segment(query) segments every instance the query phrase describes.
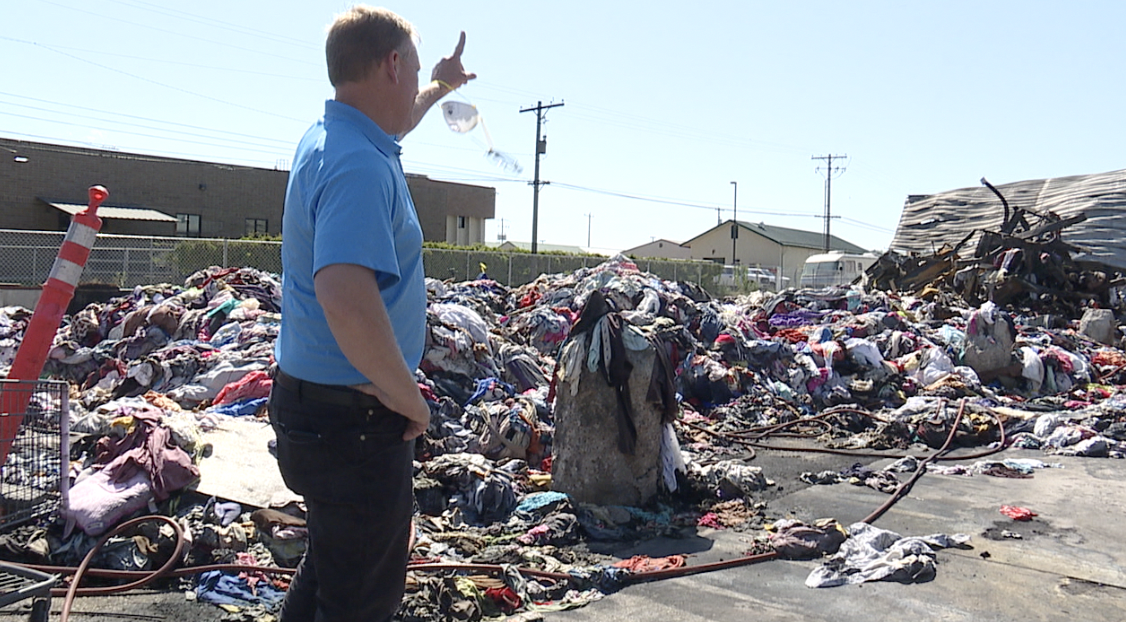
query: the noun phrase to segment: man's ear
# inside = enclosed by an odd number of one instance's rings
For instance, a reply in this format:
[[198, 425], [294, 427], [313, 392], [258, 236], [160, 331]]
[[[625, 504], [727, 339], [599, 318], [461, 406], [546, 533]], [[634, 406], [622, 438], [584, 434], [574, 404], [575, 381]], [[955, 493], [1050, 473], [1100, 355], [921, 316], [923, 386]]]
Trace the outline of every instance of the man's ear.
[[398, 84], [400, 73], [402, 69], [402, 65], [403, 57], [399, 50], [394, 49], [385, 57], [383, 69], [394, 84]]

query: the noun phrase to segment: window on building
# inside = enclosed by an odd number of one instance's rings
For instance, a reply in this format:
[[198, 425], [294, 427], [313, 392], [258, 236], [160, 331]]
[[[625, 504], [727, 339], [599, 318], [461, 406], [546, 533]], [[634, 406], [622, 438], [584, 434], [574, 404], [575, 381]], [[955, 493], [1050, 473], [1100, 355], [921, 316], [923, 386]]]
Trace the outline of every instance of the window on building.
[[458, 216], [458, 229], [465, 229], [467, 226], [467, 218], [463, 216]]
[[196, 214], [177, 213], [177, 218], [176, 233], [181, 236], [192, 237], [199, 237], [201, 234], [200, 215]]
[[245, 235], [250, 236], [258, 234], [264, 234], [268, 233], [267, 219], [247, 218], [245, 221]]

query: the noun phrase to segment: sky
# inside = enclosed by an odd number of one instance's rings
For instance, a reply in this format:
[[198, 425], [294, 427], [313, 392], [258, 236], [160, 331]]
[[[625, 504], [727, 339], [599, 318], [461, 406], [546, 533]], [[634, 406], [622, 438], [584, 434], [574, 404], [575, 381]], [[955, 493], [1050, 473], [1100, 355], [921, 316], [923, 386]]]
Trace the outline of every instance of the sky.
[[[531, 241], [536, 114], [522, 109], [562, 102], [546, 113], [547, 152], [541, 159], [538, 237], [542, 243], [621, 250], [659, 239], [686, 241], [738, 213], [740, 220], [822, 232], [826, 162], [813, 157], [835, 155], [831, 195], [831, 233], [870, 250], [888, 248], [907, 196], [978, 185], [982, 176], [995, 183], [1126, 169], [1123, 62], [1125, 3], [1106, 1], [831, 1], [624, 2], [619, 0], [416, 2], [386, 4], [413, 23], [421, 35], [422, 83], [438, 59], [451, 53], [461, 30], [467, 32], [464, 66], [480, 77], [447, 98], [473, 103], [484, 119], [493, 148], [517, 160], [523, 172], [507, 171], [485, 156], [489, 141], [480, 127], [465, 135], [449, 131], [436, 107], [402, 143], [406, 172], [497, 189], [496, 216], [486, 227], [486, 240]], [[266, 168], [287, 168], [298, 140], [333, 95], [323, 64], [326, 26], [352, 3], [339, 0], [195, 0], [0, 0], [0, 136]]]

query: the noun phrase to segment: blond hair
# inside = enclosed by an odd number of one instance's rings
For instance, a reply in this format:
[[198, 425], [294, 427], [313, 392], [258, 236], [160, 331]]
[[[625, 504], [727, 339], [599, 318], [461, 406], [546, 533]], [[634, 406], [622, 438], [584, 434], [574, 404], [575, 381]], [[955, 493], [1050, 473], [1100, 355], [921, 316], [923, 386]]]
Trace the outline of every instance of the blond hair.
[[401, 49], [404, 44], [416, 37], [416, 31], [410, 23], [390, 10], [363, 5], [356, 5], [337, 17], [329, 28], [326, 44], [326, 56], [329, 80], [334, 87], [342, 83], [362, 80], [374, 66], [381, 62], [394, 50]]

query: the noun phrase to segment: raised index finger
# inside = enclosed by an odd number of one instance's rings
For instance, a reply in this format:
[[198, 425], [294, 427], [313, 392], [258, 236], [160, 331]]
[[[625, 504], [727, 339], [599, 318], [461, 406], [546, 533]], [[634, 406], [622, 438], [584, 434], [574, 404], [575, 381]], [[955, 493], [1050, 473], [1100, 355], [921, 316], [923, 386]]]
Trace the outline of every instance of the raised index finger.
[[460, 35], [459, 40], [451, 57], [455, 59], [459, 58], [463, 52], [465, 44], [466, 36], [465, 32], [461, 31]]

